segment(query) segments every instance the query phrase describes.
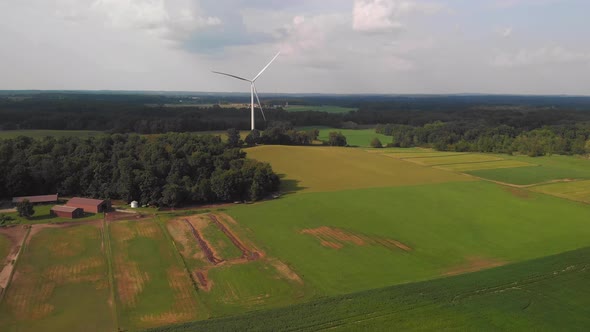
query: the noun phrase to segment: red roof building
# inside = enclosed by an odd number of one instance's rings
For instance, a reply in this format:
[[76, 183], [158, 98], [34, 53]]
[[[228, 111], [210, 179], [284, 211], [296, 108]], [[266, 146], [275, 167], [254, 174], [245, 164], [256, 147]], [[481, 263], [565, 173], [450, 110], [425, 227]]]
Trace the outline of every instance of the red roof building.
[[81, 208], [84, 212], [97, 213], [108, 211], [111, 207], [111, 204], [109, 200], [102, 200], [85, 198], [75, 197], [66, 202], [66, 206], [73, 207]]
[[83, 217], [84, 213], [83, 209], [75, 207], [65, 206], [61, 206], [57, 205], [53, 207], [52, 207], [50, 211], [51, 215], [60, 217], [65, 218], [72, 218], [70, 219], [76, 218]]
[[33, 203], [56, 203], [58, 200], [58, 194], [54, 194], [52, 195], [47, 195], [31, 196], [13, 197], [12, 202], [15, 203], [19, 203], [26, 199], [30, 202]]

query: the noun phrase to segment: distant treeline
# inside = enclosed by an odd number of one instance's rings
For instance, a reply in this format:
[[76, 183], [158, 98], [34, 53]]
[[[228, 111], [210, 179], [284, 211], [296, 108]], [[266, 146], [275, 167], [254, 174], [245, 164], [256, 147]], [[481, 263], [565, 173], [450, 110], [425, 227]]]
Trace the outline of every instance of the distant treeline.
[[[358, 111], [341, 114], [309, 111], [297, 112], [288, 112], [282, 109], [266, 108], [267, 122], [262, 119], [260, 112], [256, 112], [257, 129], [266, 129], [267, 124], [278, 121], [287, 122], [294, 126], [310, 126], [349, 127], [391, 123], [419, 127], [439, 121], [446, 123], [465, 123], [475, 127], [495, 128], [503, 125], [525, 131], [541, 128], [545, 126], [568, 125], [590, 121], [590, 98], [578, 97], [461, 96], [405, 97], [366, 96], [312, 96], [298, 98], [291, 101], [303, 104], [324, 104], [358, 108]], [[233, 129], [248, 130], [250, 125], [249, 109], [222, 108], [218, 106], [204, 107], [191, 106], [183, 107], [164, 107], [166, 103], [177, 101], [179, 97], [163, 96], [79, 94], [40, 94], [22, 99], [0, 98], [0, 130], [37, 129], [70, 130], [96, 130], [123, 133], [133, 132], [145, 134]], [[199, 101], [218, 97], [202, 97]], [[270, 100], [270, 105], [281, 100]], [[242, 100], [235, 96], [230, 99]]]
[[441, 150], [446, 150], [462, 152], [470, 151], [504, 153], [511, 154], [515, 152], [532, 156], [539, 156], [549, 154], [590, 154], [590, 124], [579, 124], [547, 126], [530, 130], [504, 125], [492, 127], [463, 122], [437, 122], [419, 126], [414, 126], [394, 124], [380, 125], [376, 126], [376, 132], [393, 137], [389, 146], [400, 147], [427, 146]]
[[278, 189], [279, 179], [269, 165], [245, 158], [246, 153], [223, 142], [218, 136], [173, 133], [147, 138], [138, 135], [116, 134], [84, 139], [72, 137], [34, 139], [22, 137], [0, 141], [0, 198], [16, 196], [55, 193], [66, 196], [77, 195], [99, 198], [121, 199], [125, 201], [137, 200], [142, 204], [173, 207], [184, 203], [195, 202], [204, 203], [208, 202], [242, 200], [258, 200]]

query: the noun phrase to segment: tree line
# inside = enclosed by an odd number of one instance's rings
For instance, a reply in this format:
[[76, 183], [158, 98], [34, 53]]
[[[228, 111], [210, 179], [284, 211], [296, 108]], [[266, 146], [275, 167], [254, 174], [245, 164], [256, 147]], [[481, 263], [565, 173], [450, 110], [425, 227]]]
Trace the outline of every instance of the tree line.
[[181, 133], [170, 133], [161, 135], [145, 137], [134, 134], [115, 134], [89, 138], [68, 137], [35, 139], [21, 137], [0, 141], [0, 190], [2, 198], [52, 193], [68, 196], [78, 195], [87, 197], [121, 199], [128, 202], [136, 199], [140, 204], [173, 207], [192, 202], [202, 203], [241, 200], [258, 200], [279, 189], [280, 180], [269, 164], [246, 159], [246, 153], [238, 148], [229, 146], [216, 136]]
[[566, 125], [545, 126], [530, 130], [503, 125], [492, 127], [461, 122], [435, 122], [419, 126], [414, 126], [394, 124], [379, 125], [375, 128], [377, 133], [392, 136], [392, 142], [387, 146], [400, 147], [412, 147], [416, 146], [429, 147], [445, 151], [469, 152], [516, 153], [525, 154], [531, 156], [540, 156], [550, 154], [561, 154], [566, 155], [590, 153], [590, 124], [585, 123]]

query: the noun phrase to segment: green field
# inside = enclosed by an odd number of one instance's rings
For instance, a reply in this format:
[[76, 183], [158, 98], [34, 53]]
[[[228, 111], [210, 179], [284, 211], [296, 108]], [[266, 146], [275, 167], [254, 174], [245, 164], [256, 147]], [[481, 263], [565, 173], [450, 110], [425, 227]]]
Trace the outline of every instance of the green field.
[[590, 325], [590, 316], [586, 313], [590, 302], [590, 268], [590, 249], [585, 248], [566, 253], [470, 274], [367, 291], [317, 300], [310, 303], [216, 320], [211, 320], [168, 327], [153, 330], [163, 332], [206, 331], [271, 331], [288, 330], [307, 331], [326, 330], [349, 331], [406, 330], [433, 331], [447, 330], [476, 331], [502, 330], [519, 331], [527, 330], [540, 331], [585, 331]]
[[40, 138], [49, 136], [54, 137], [87, 137], [98, 136], [104, 133], [99, 131], [75, 130], [8, 130], [6, 131], [0, 131], [0, 139], [6, 139], [15, 138], [19, 136], [24, 136], [34, 138]]
[[313, 111], [333, 113], [346, 113], [357, 110], [356, 108], [352, 108], [336, 106], [328, 105], [291, 105], [282, 108], [287, 111], [292, 112], [309, 111]]
[[368, 153], [359, 149], [324, 147], [269, 146], [261, 146], [253, 148], [246, 149], [247, 157], [270, 163], [276, 172], [283, 175], [282, 184], [282, 190], [287, 191], [315, 192], [320, 191], [334, 191], [363, 188], [435, 183], [454, 181], [470, 181], [469, 177], [427, 167], [422, 167], [417, 165], [378, 154]]
[[507, 169], [503, 169], [483, 170], [468, 172], [470, 174], [487, 179], [518, 185], [527, 185], [540, 183], [563, 179], [590, 179], [590, 160], [579, 157], [554, 155], [548, 156], [531, 158], [526, 156], [502, 156], [506, 159], [531, 163], [539, 165], [538, 167], [522, 167]]
[[327, 141], [329, 138], [329, 132], [341, 132], [346, 138], [349, 146], [369, 147], [372, 139], [377, 138], [380, 140], [383, 146], [391, 142], [392, 138], [384, 135], [375, 133], [375, 129], [343, 129], [325, 128], [321, 128], [318, 139]]
[[125, 329], [139, 329], [170, 324], [174, 322], [194, 320], [207, 317], [207, 310], [197, 298], [190, 277], [185, 271], [178, 255], [173, 249], [159, 224], [151, 221], [128, 221], [112, 223], [109, 227], [113, 253], [114, 277], [116, 288], [117, 307], [119, 314], [119, 326]]
[[[483, 182], [455, 182], [432, 185], [406, 186], [296, 195], [259, 205], [234, 207], [227, 211], [244, 226], [250, 228], [269, 255], [280, 257], [317, 290], [317, 295], [331, 295], [438, 277], [456, 272], [468, 272], [476, 269], [549, 255], [590, 245], [590, 210], [585, 206], [557, 198]], [[306, 229], [315, 230], [323, 228], [337, 229], [351, 236], [363, 236], [366, 240], [364, 245], [340, 240], [344, 235], [333, 235], [332, 239], [318, 238], [301, 232]], [[408, 251], [371, 244], [370, 238], [382, 237], [398, 241], [413, 249]], [[340, 249], [334, 249], [320, 242], [320, 239], [343, 244]]]
[[[174, 240], [176, 246], [198, 284], [199, 290], [199, 297], [205, 304], [211, 317], [240, 313], [246, 310], [262, 309], [277, 306], [282, 306], [302, 301], [305, 295], [303, 283], [299, 280], [295, 280], [284, 273], [285, 265], [275, 258], [267, 257], [252, 261], [241, 258], [241, 252], [217, 226], [209, 222], [208, 215], [203, 214], [183, 218], [175, 219], [168, 222], [167, 227]], [[201, 250], [190, 229], [187, 225], [187, 220], [194, 226], [212, 249], [216, 257], [224, 260], [217, 264], [209, 262]], [[259, 252], [249, 238], [249, 234], [238, 225], [231, 223], [231, 231], [248, 247]], [[198, 273], [206, 278], [206, 284], [199, 278]], [[216, 217], [225, 220], [221, 214]]]
[[35, 235], [35, 227], [31, 233], [32, 238], [19, 259], [15, 275], [0, 306], [0, 325], [3, 331], [114, 331], [113, 309], [109, 306], [110, 294], [105, 253], [101, 250], [102, 246], [102, 228], [99, 224], [65, 228], [56, 226], [42, 229]]

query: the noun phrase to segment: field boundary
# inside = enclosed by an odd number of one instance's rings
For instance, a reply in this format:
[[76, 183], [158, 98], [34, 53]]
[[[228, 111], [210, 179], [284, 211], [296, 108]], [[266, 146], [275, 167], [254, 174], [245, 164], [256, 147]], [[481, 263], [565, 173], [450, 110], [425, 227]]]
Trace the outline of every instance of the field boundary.
[[14, 263], [11, 270], [7, 284], [5, 289], [0, 292], [0, 302], [1, 304], [3, 300], [5, 295], [8, 291], [11, 285], [13, 277], [21, 257], [22, 253], [24, 253], [26, 246], [27, 240], [31, 231], [32, 227], [28, 227], [24, 237], [23, 238], [23, 239]]
[[114, 274], [113, 269], [112, 254], [112, 250], [110, 238], [110, 234], [109, 223], [103, 218], [103, 240], [105, 244], [105, 255], [107, 260], [109, 281], [112, 313], [115, 327], [120, 330], [116, 296]]

